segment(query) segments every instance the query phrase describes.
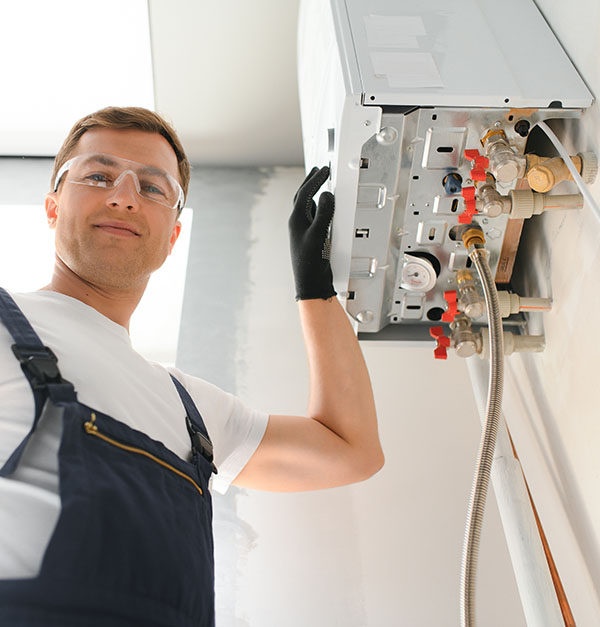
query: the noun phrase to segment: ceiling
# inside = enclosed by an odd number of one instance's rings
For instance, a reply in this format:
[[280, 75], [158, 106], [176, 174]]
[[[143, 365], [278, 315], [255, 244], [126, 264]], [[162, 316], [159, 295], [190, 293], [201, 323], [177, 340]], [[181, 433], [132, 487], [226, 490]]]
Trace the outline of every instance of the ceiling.
[[223, 0], [216, 2], [197, 0], [103, 0], [100, 13], [95, 3], [72, 0], [23, 0], [4, 4], [0, 24], [0, 83], [3, 95], [0, 104], [0, 156], [54, 156], [75, 120], [107, 105], [153, 107], [174, 125], [192, 162], [197, 164], [239, 166], [301, 165], [303, 161], [296, 69], [296, 35], [299, 0]]
[[198, 164], [248, 166], [281, 165], [301, 165], [303, 161], [296, 65], [296, 31], [299, 0], [224, 0], [217, 2], [202, 0], [149, 0], [151, 41], [153, 61], [156, 110], [172, 122], [179, 134], [191, 161]]

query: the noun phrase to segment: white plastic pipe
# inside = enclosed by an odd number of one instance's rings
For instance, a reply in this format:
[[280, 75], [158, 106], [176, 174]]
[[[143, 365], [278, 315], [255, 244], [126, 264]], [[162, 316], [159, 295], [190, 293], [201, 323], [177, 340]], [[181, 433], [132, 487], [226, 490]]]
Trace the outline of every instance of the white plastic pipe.
[[557, 195], [543, 194], [543, 211], [560, 211], [572, 209], [573, 210], [579, 210], [584, 207], [582, 194], [571, 194]]
[[548, 137], [558, 151], [569, 170], [585, 199], [600, 221], [600, 209], [593, 198], [589, 189], [584, 182], [572, 161], [567, 151], [550, 128], [549, 128], [545, 122], [541, 121], [537, 123], [537, 124]]
[[504, 318], [522, 311], [550, 311], [552, 307], [552, 299], [546, 298], [526, 297], [522, 297], [515, 293], [511, 293], [507, 291], [498, 291], [498, 296], [501, 315]]
[[[520, 464], [514, 456], [503, 416], [499, 425], [491, 477], [517, 584], [526, 621], [528, 627], [564, 627], [564, 622], [524, 480]], [[466, 360], [481, 421], [484, 422], [488, 382], [488, 364], [475, 357]]]
[[552, 309], [552, 300], [548, 298], [524, 297], [520, 297], [519, 311], [536, 311], [540, 310], [549, 311]]
[[[504, 355], [510, 355], [516, 352], [542, 352], [545, 347], [545, 335], [536, 336], [530, 335], [518, 335], [505, 331], [503, 332], [504, 346]], [[481, 335], [481, 352], [479, 352], [479, 356], [482, 360], [489, 361], [490, 353], [490, 346], [489, 331], [486, 327], [482, 327], [480, 331]]]

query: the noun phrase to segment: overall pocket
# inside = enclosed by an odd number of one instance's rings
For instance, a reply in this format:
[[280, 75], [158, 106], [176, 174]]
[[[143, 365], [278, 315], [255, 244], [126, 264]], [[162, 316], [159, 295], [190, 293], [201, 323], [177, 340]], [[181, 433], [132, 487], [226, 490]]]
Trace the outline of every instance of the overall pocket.
[[[152, 600], [152, 604], [164, 604], [185, 615], [199, 617], [211, 612], [214, 604], [213, 545], [210, 495], [206, 478], [201, 476], [195, 466], [180, 459], [160, 443], [104, 414], [91, 410], [65, 425], [78, 449], [78, 458], [84, 462], [77, 472], [69, 472], [69, 457], [74, 452], [66, 450], [60, 460], [62, 509], [58, 524], [44, 560], [42, 571], [46, 576], [68, 577], [87, 587], [109, 593], [122, 600], [127, 597]], [[76, 528], [79, 535], [84, 524], [85, 539], [76, 552], [69, 550], [69, 535]]]

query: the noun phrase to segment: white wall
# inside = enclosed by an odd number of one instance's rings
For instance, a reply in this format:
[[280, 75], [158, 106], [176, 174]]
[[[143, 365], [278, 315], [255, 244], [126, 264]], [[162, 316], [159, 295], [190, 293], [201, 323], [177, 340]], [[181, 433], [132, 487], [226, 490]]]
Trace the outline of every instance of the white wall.
[[[600, 429], [597, 389], [598, 312], [600, 308], [600, 222], [588, 206], [581, 211], [543, 215], [528, 221], [521, 242], [519, 257], [519, 282], [528, 295], [552, 296], [554, 302], [551, 314], [531, 318], [531, 331], [545, 333], [547, 345], [545, 352], [536, 355], [512, 356], [508, 359], [504, 405], [506, 417], [577, 624], [583, 626], [600, 624], [600, 500], [598, 496]], [[538, 6], [595, 97], [600, 96], [600, 5], [594, 0], [581, 0], [568, 4], [554, 0], [535, 0]], [[597, 102], [583, 114], [582, 122], [554, 125], [555, 131], [572, 155], [582, 151], [600, 152], [600, 110]], [[572, 193], [577, 190], [572, 183], [562, 183], [554, 193]], [[596, 180], [591, 190], [596, 202], [600, 204], [600, 181]]]

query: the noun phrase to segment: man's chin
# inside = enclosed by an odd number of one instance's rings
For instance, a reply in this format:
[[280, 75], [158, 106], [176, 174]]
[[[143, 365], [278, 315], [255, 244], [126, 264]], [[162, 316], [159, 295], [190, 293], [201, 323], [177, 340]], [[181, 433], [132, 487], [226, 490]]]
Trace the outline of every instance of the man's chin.
[[72, 279], [79, 280], [96, 289], [126, 290], [144, 290], [152, 273], [161, 266], [160, 259], [144, 259], [139, 253], [126, 255], [122, 254], [116, 255], [114, 250], [104, 251], [95, 249], [93, 258], [89, 254], [77, 255], [57, 255], [56, 262], [56, 269], [61, 274], [70, 274]]
[[125, 266], [121, 265], [95, 264], [93, 266], [85, 265], [75, 265], [69, 269], [75, 277], [87, 285], [95, 289], [102, 290], [116, 290], [120, 291], [143, 290], [147, 285], [150, 275], [149, 273], [139, 271], [130, 264]]
[[123, 291], [135, 291], [144, 290], [149, 280], [150, 275], [139, 276], [123, 269], [122, 272], [102, 273], [101, 274], [87, 275], [86, 280], [87, 283], [94, 286], [99, 289]]

